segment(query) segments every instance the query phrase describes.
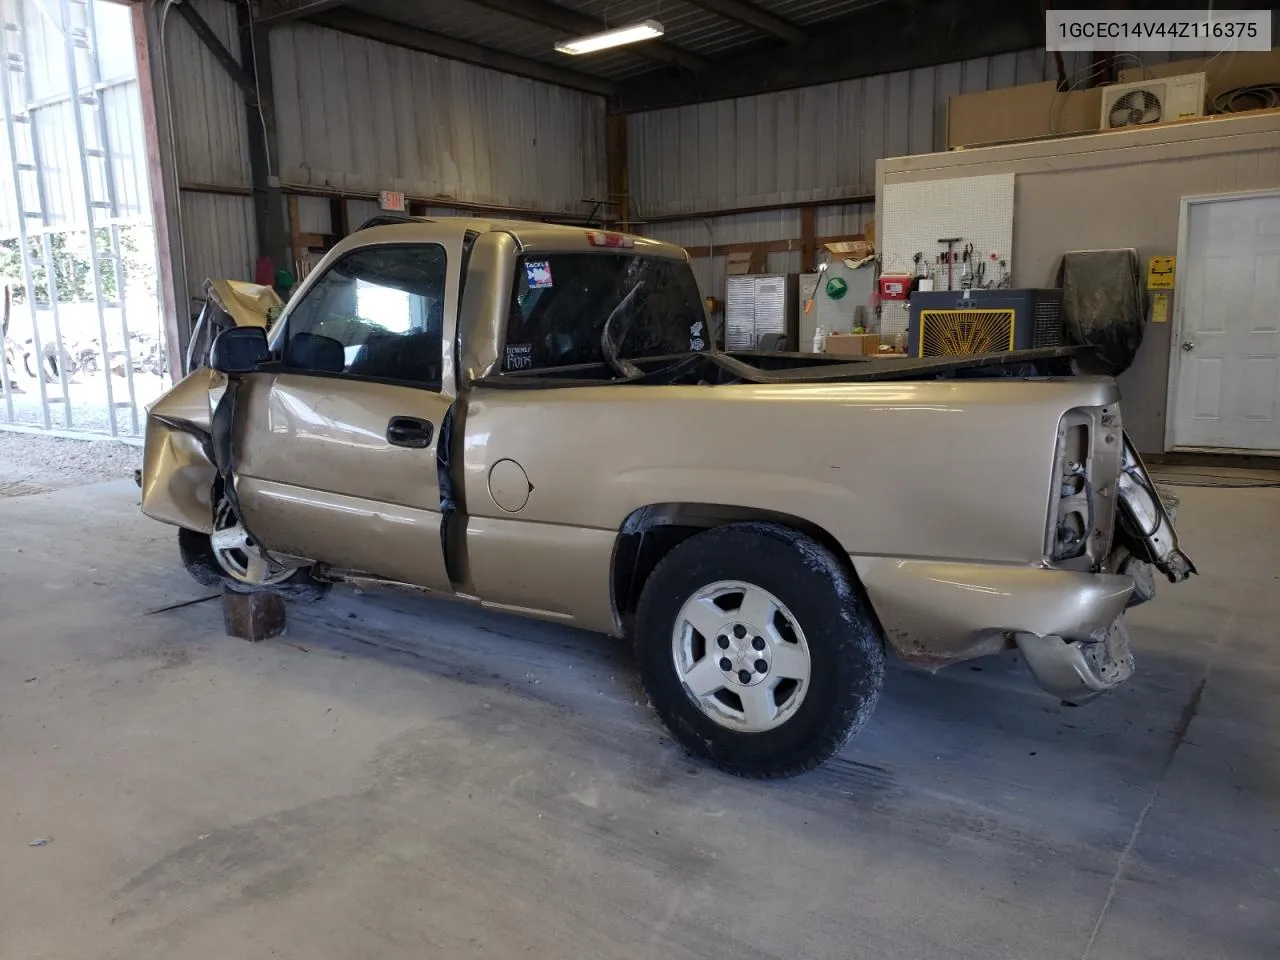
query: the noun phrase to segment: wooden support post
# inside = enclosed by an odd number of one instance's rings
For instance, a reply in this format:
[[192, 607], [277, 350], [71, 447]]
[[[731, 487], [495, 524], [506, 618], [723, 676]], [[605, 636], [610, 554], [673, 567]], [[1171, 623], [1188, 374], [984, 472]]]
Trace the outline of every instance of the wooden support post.
[[301, 241], [301, 228], [298, 197], [290, 194], [286, 199], [289, 230], [289, 241], [290, 261], [287, 268], [297, 282], [300, 261], [305, 251]]
[[[752, 241], [718, 244], [713, 250], [718, 257], [734, 253], [754, 253], [762, 255], [786, 252], [801, 251], [803, 256], [803, 240], [799, 238], [792, 238], [769, 241]], [[815, 254], [818, 247], [826, 243], [845, 242], [865, 239], [864, 233], [847, 235], [814, 238], [813, 247]], [[708, 246], [691, 245], [685, 248], [691, 258], [707, 257], [711, 252]]]
[[803, 207], [800, 211], [801, 242], [800, 272], [805, 273], [813, 272], [816, 268], [815, 211], [814, 207]]
[[336, 243], [350, 234], [347, 203], [344, 197], [330, 197], [330, 231]]
[[225, 631], [228, 636], [255, 642], [279, 636], [286, 631], [286, 613], [285, 600], [276, 594], [264, 592], [240, 593], [224, 588], [222, 596], [222, 605]]
[[606, 116], [606, 173], [609, 201], [615, 205], [619, 227], [623, 231], [630, 231], [631, 214], [629, 192], [628, 154], [627, 131], [627, 116], [620, 113], [611, 113]]

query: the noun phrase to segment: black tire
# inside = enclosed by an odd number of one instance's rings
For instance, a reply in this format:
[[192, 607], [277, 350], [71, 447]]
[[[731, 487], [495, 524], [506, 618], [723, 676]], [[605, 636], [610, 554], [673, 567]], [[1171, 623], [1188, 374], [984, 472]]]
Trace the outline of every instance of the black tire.
[[[883, 639], [848, 570], [826, 547], [788, 527], [766, 523], [740, 523], [715, 528], [693, 536], [672, 550], [645, 581], [634, 626], [636, 653], [649, 701], [672, 734], [690, 753], [731, 774], [759, 779], [791, 777], [815, 768], [836, 753], [872, 714], [883, 682], [885, 659]], [[728, 729], [706, 715], [685, 689], [672, 658], [672, 634], [681, 608], [696, 591], [719, 581], [742, 581], [768, 590], [787, 607], [804, 632], [812, 665], [808, 688], [795, 713], [778, 727], [758, 734]]]
[[321, 599], [330, 591], [331, 583], [313, 578], [310, 568], [302, 568], [281, 583], [260, 587], [252, 587], [225, 574], [215, 559], [208, 534], [180, 527], [178, 534], [179, 550], [185, 569], [198, 583], [210, 587], [224, 587], [235, 592], [269, 592], [297, 602], [313, 602]]

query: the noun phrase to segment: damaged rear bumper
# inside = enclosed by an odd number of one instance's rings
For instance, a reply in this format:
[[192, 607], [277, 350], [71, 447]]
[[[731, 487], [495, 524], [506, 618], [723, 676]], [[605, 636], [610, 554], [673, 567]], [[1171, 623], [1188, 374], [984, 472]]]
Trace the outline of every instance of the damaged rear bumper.
[[1072, 701], [1085, 700], [1125, 680], [1133, 669], [1121, 618], [1135, 587], [1131, 576], [1050, 569], [1041, 567], [854, 557], [854, 564], [895, 654], [905, 662], [932, 669], [1019, 647], [1037, 681], [1056, 698]]
[[1072, 703], [1081, 703], [1127, 680], [1133, 671], [1134, 662], [1130, 649], [1128, 633], [1122, 619], [1116, 618], [1102, 640], [1080, 641], [1067, 641], [1060, 637], [1020, 633], [1016, 635], [1016, 643], [1034, 677], [1044, 689], [1060, 699]]

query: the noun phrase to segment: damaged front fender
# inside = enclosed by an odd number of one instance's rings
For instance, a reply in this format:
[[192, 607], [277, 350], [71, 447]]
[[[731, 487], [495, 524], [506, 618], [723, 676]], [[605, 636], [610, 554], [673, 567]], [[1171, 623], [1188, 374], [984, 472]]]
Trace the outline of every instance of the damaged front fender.
[[148, 412], [142, 479], [142, 512], [149, 517], [184, 528], [206, 533], [213, 533], [213, 511], [212, 498], [217, 472], [215, 468], [210, 436], [210, 391], [219, 375], [208, 369], [201, 369], [187, 377], [152, 405]]

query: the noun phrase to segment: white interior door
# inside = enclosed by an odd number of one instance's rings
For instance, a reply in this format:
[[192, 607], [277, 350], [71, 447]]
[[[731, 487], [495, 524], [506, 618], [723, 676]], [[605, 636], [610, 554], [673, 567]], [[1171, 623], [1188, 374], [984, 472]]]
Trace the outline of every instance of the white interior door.
[[1186, 206], [1185, 245], [1177, 270], [1181, 289], [1179, 327], [1175, 330], [1170, 440], [1173, 447], [1216, 448], [1280, 452], [1280, 198], [1280, 194], [1190, 201]]

